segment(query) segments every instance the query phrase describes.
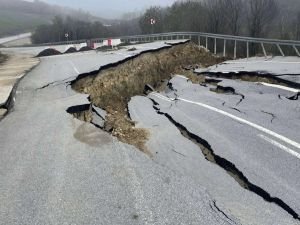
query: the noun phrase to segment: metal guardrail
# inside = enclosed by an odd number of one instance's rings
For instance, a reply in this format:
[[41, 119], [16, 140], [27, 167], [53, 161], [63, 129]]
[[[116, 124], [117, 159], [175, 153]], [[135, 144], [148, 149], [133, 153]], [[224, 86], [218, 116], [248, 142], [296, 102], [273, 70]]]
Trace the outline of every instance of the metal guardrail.
[[[233, 42], [233, 57], [236, 58], [237, 54], [237, 43], [245, 43], [246, 53], [248, 59], [250, 54], [249, 49], [249, 44], [258, 44], [260, 45], [264, 55], [267, 56], [267, 52], [265, 46], [267, 44], [275, 46], [278, 50], [282, 56], [286, 56], [281, 46], [287, 46], [292, 48], [296, 54], [300, 57], [300, 53], [298, 49], [300, 46], [300, 41], [288, 40], [271, 39], [257, 38], [248, 37], [217, 34], [206, 33], [196, 32], [174, 32], [170, 33], [162, 33], [156, 34], [138, 35], [128, 36], [114, 37], [114, 39], [120, 39], [124, 42], [149, 42], [161, 40], [167, 40], [190, 39], [198, 43], [198, 45], [204, 45], [208, 50], [209, 46], [209, 42], [213, 41], [213, 53], [217, 54], [217, 40], [223, 40], [223, 56], [226, 56], [227, 50], [227, 42], [229, 41]], [[54, 45], [77, 44], [88, 41], [86, 40], [79, 40], [77, 41], [61, 42], [41, 44], [44, 46]], [[95, 43], [100, 43], [109, 38], [98, 38], [90, 40]], [[31, 45], [34, 46], [41, 46], [41, 45]], [[200, 41], [204, 39], [204, 43]]]

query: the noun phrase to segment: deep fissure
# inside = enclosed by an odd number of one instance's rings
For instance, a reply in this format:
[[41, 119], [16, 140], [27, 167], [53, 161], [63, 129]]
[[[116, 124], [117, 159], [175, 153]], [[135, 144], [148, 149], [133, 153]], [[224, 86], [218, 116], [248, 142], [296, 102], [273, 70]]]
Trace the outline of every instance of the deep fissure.
[[272, 74], [261, 74], [258, 72], [244, 72], [234, 73], [232, 72], [226, 73], [200, 72], [201, 73], [194, 72], [199, 75], [204, 75], [213, 79], [217, 78], [222, 79], [222, 78], [227, 79], [238, 80], [252, 82], [256, 82], [267, 83], [285, 86], [293, 88], [300, 88], [300, 83], [293, 82], [285, 79], [280, 78], [280, 76], [276, 76]]
[[[206, 160], [210, 161], [212, 163], [216, 164], [226, 171], [241, 187], [250, 191], [256, 194], [264, 199], [265, 201], [276, 204], [292, 216], [295, 220], [300, 220], [299, 215], [287, 204], [282, 200], [276, 197], [272, 197], [269, 193], [262, 188], [250, 182], [240, 170], [232, 163], [226, 159], [214, 153], [214, 152], [210, 145], [207, 141], [192, 133], [185, 127], [181, 124], [174, 120], [173, 117], [166, 113], [161, 112], [156, 103], [152, 106], [158, 114], [166, 116], [171, 123], [175, 125], [183, 136], [191, 141], [197, 145], [201, 150]], [[152, 98], [151, 101], [155, 102]]]
[[[142, 94], [146, 85], [156, 88], [165, 78], [160, 76], [154, 80], [154, 85], [151, 81], [143, 80], [139, 77], [128, 78], [128, 74], [141, 75], [141, 72], [145, 73], [148, 70], [137, 71], [133, 70], [140, 67], [135, 67], [136, 60], [140, 60], [140, 56], [148, 54], [142, 54], [132, 58], [124, 60], [115, 64], [108, 65], [93, 73], [80, 75], [75, 81], [71, 83], [73, 88], [77, 91], [90, 94], [89, 100], [98, 107], [104, 109], [108, 112], [108, 116], [105, 122], [105, 127], [111, 126], [110, 132], [124, 142], [134, 145], [142, 150], [144, 144], [147, 139], [147, 132], [143, 129], [138, 129], [134, 127], [135, 123], [130, 120], [130, 116], [127, 108], [127, 104], [131, 97]], [[172, 117], [167, 114], [160, 112], [158, 108], [154, 106], [159, 114], [165, 115], [180, 131], [182, 135], [197, 144], [201, 149], [203, 154], [207, 160], [218, 165], [222, 168], [232, 177], [238, 182], [240, 186], [260, 196], [267, 201], [276, 204], [295, 218], [299, 220], [299, 215], [281, 199], [272, 196], [267, 192], [261, 188], [249, 182], [242, 172], [237, 169], [236, 166], [227, 160], [215, 154], [208, 142], [202, 139], [196, 135], [191, 133], [183, 126], [175, 121]], [[66, 111], [87, 122], [91, 122], [90, 115], [93, 110], [91, 105], [87, 105], [79, 107], [70, 108]], [[157, 55], [151, 57], [153, 64], [158, 65], [153, 70], [149, 70], [147, 75], [151, 77], [153, 72], [160, 75], [165, 74], [173, 74], [170, 70], [174, 64], [170, 65], [166, 68]], [[124, 133], [134, 133], [134, 131], [143, 132], [142, 137], [131, 136], [131, 141], [123, 137]], [[131, 89], [130, 83], [139, 81], [140, 83], [138, 90], [131, 92], [127, 92]], [[124, 131], [116, 124], [124, 122], [129, 130]], [[100, 81], [101, 89], [93, 88], [92, 85]], [[175, 59], [179, 57], [180, 53], [175, 51], [171, 53]], [[108, 92], [100, 94], [96, 92], [103, 89]], [[109, 75], [107, 80], [102, 80], [103, 75]], [[163, 51], [161, 49], [156, 51], [151, 51], [151, 53], [159, 53]], [[164, 50], [168, 51], [173, 48], [162, 49]], [[216, 63], [217, 59], [214, 59], [212, 63]], [[169, 89], [173, 88], [169, 82]], [[138, 142], [133, 142], [134, 139], [138, 139]], [[200, 60], [195, 57], [193, 60]], [[123, 75], [127, 80], [122, 79]], [[167, 75], [167, 80], [171, 75]], [[186, 64], [191, 62], [184, 61]], [[243, 96], [240, 102], [245, 98]], [[117, 91], [113, 90], [117, 87]]]
[[[172, 74], [176, 73], [176, 71], [181, 71], [182, 66], [202, 62], [208, 65], [213, 65], [220, 61], [221, 59], [213, 55], [202, 48], [189, 42], [185, 42], [155, 50], [150, 50], [114, 63], [104, 66], [98, 71], [79, 75], [76, 80], [71, 83], [73, 89], [81, 93], [89, 94], [89, 100], [93, 105], [106, 111], [107, 115], [103, 129], [117, 137], [121, 141], [135, 146], [143, 151], [147, 151], [145, 144], [150, 133], [145, 129], [135, 127], [135, 123], [131, 121], [127, 104], [133, 96], [146, 94], [154, 89], [159, 89], [166, 84], [166, 80], [170, 79]], [[86, 116], [79, 115], [81, 118]]]

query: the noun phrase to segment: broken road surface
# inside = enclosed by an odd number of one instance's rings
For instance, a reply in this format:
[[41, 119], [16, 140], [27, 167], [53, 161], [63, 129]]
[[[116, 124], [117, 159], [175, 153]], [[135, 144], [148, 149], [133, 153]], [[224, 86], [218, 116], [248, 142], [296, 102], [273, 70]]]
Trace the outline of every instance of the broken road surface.
[[[280, 89], [243, 81], [223, 79], [218, 85], [235, 89], [235, 94], [219, 93], [212, 91], [214, 87], [209, 85], [205, 86], [193, 84], [183, 76], [175, 76], [169, 83], [170, 89], [163, 93], [152, 93], [147, 97], [135, 97], [130, 103], [130, 114], [134, 121], [137, 121], [140, 127], [146, 127], [153, 131], [149, 144], [149, 148], [156, 152], [154, 160], [177, 170], [184, 174], [188, 174], [208, 186], [209, 192], [219, 201], [224, 203], [225, 211], [240, 215], [241, 222], [246, 224], [252, 212], [259, 215], [263, 208], [270, 207], [267, 214], [269, 219], [280, 211], [284, 211], [294, 218], [299, 219], [300, 163], [299, 124], [299, 101], [290, 100], [286, 98], [293, 93]], [[268, 224], [266, 217], [261, 220], [258, 224]], [[282, 95], [282, 99], [278, 99], [278, 95]], [[226, 177], [232, 177], [227, 181]]]
[[300, 73], [299, 75], [300, 67], [300, 61], [299, 57], [285, 57], [278, 56], [274, 57], [255, 57], [247, 59], [230, 60], [204, 69], [196, 69], [195, 71], [198, 73], [223, 74], [224, 76], [227, 74], [257, 74], [269, 76], [276, 78], [280, 80], [290, 82], [291, 85], [296, 84], [299, 88], [300, 84]]
[[[40, 64], [23, 78], [17, 89], [14, 109], [0, 122], [0, 200], [0, 224], [167, 224], [273, 224], [298, 224], [299, 206], [299, 159], [295, 155], [288, 153], [287, 148], [299, 154], [298, 144], [299, 140], [299, 101], [287, 99], [292, 93], [288, 91], [253, 83], [241, 82], [223, 79], [219, 85], [229, 86], [234, 89], [233, 94], [212, 92], [214, 86], [193, 84], [181, 76], [175, 76], [169, 83], [169, 87], [162, 93], [152, 93], [147, 96], [136, 96], [129, 101], [128, 109], [131, 119], [137, 122], [136, 127], [147, 128], [151, 134], [146, 144], [152, 154], [152, 158], [132, 146], [125, 144], [91, 124], [79, 121], [66, 111], [71, 107], [89, 105], [88, 95], [78, 93], [71, 89], [70, 83], [77, 78], [79, 74], [87, 74], [107, 65], [116, 63], [148, 50], [160, 49], [168, 45], [162, 42], [134, 46], [136, 50], [130, 51], [123, 49], [112, 52], [89, 52], [47, 57], [42, 58]], [[98, 108], [95, 112], [105, 118], [105, 113]], [[273, 137], [275, 133], [285, 138]], [[258, 187], [260, 191], [254, 191], [252, 187]], [[192, 102], [202, 103], [202, 107]], [[266, 130], [274, 132], [267, 134]]]
[[161, 42], [142, 46], [136, 46], [137, 51], [128, 52], [126, 49], [111, 53], [99, 53], [93, 52], [42, 58], [40, 64], [25, 76], [18, 86], [14, 110], [3, 119], [0, 124], [0, 141], [1, 145], [0, 158], [0, 224], [158, 224], [236, 224], [233, 220], [223, 214], [214, 200], [207, 192], [204, 186], [200, 185], [191, 178], [182, 175], [153, 161], [149, 157], [132, 146], [127, 145], [120, 142], [108, 134], [92, 125], [79, 121], [65, 111], [70, 107], [76, 105], [89, 104], [87, 96], [74, 92], [70, 87], [68, 81], [76, 78], [79, 73], [87, 73], [107, 64], [114, 63], [146, 50], [163, 48], [165, 44]]

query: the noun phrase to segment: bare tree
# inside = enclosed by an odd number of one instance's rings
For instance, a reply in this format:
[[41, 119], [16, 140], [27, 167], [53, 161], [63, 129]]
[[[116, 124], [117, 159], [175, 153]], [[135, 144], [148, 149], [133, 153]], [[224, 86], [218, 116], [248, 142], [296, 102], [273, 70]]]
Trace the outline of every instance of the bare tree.
[[296, 16], [295, 23], [296, 30], [295, 31], [295, 38], [296, 40], [300, 40], [300, 11], [299, 11]]
[[248, 27], [250, 36], [255, 37], [261, 37], [267, 25], [275, 18], [278, 8], [276, 2], [273, 0], [248, 0], [248, 15], [247, 13], [248, 19]]
[[220, 1], [221, 5], [220, 7], [224, 14], [227, 26], [228, 32], [233, 35], [238, 35], [240, 30], [242, 16], [243, 14], [243, 7], [244, 1], [242, 0], [222, 0], [223, 1]]
[[279, 28], [279, 37], [282, 39], [290, 39], [290, 26], [289, 13], [286, 11], [282, 11], [280, 14], [278, 22]]
[[158, 33], [163, 32], [164, 26], [164, 9], [160, 7], [156, 6], [152, 6], [154, 7], [150, 7], [140, 19], [140, 21], [139, 21], [141, 29], [143, 33], [149, 33], [147, 34], [154, 33]]
[[222, 1], [224, 0], [207, 0], [205, 3], [205, 5], [207, 9], [208, 13], [207, 11], [208, 18], [207, 19], [207, 28], [209, 32], [216, 33], [222, 33], [224, 29], [224, 11]]

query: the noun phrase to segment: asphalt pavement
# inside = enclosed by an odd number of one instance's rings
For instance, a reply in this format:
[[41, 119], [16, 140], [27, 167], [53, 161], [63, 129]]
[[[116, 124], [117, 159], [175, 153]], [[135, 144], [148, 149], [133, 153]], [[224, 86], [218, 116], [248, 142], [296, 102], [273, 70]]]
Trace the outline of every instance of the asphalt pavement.
[[272, 76], [279, 79], [297, 84], [299, 88], [300, 82], [300, 73], [299, 75], [300, 67], [300, 57], [296, 57], [290, 56], [286, 57], [278, 56], [270, 56], [266, 57], [253, 57], [246, 59], [229, 60], [216, 65], [214, 65], [208, 68], [202, 68], [194, 70], [198, 73], [222, 74], [226, 75], [227, 74], [247, 74], [252, 73], [260, 75], [267, 75]]
[[93, 51], [85, 53], [78, 53], [61, 56], [43, 57], [39, 65], [27, 74], [20, 82], [16, 91], [14, 108], [0, 123], [0, 224], [131, 224], [240, 224], [239, 219], [234, 215], [224, 213], [221, 208], [223, 203], [217, 201], [207, 190], [205, 183], [201, 184], [190, 176], [180, 173], [173, 169], [157, 162], [134, 147], [120, 142], [110, 135], [92, 125], [78, 120], [66, 112], [69, 107], [79, 105], [89, 104], [88, 96], [74, 92], [70, 87], [68, 81], [74, 80], [79, 74], [94, 71], [105, 65], [117, 62], [133, 55], [151, 49], [159, 49], [167, 45], [163, 42], [154, 43], [136, 46], [136, 51], [121, 50], [107, 53]]
[[[125, 48], [117, 51], [105, 52], [93, 51], [41, 58], [41, 63], [24, 77], [18, 85], [13, 109], [0, 123], [0, 224], [135, 224], [247, 224], [294, 225], [299, 224], [299, 219], [293, 218], [300, 214], [300, 143], [299, 124], [300, 116], [300, 100], [291, 100], [298, 90], [261, 83], [254, 83], [236, 80], [220, 79], [219, 89], [228, 91], [216, 91], [217, 86], [193, 84], [184, 76], [174, 76], [164, 92], [154, 92], [146, 96], [137, 96], [132, 98], [128, 106], [130, 117], [135, 121], [137, 127], [147, 128], [151, 134], [146, 146], [152, 154], [152, 158], [132, 146], [120, 142], [115, 138], [92, 125], [78, 120], [66, 112], [69, 107], [90, 104], [87, 95], [77, 93], [71, 89], [69, 82], [74, 80], [80, 74], [96, 71], [103, 66], [117, 62], [149, 50], [158, 49], [168, 46], [164, 41], [133, 46], [136, 51], [129, 51]], [[38, 52], [36, 48], [15, 48], [10, 51], [33, 53]], [[105, 115], [101, 109], [97, 109], [99, 113]]]
[[[209, 193], [225, 205], [222, 209], [238, 217], [243, 224], [293, 224], [297, 221], [281, 221], [287, 217], [298, 216], [300, 211], [300, 172], [300, 145], [299, 126], [300, 104], [299, 100], [290, 100], [286, 98], [296, 93], [285, 90], [286, 88], [271, 87], [260, 84], [234, 80], [221, 79], [219, 86], [233, 88], [235, 93], [215, 93], [216, 86], [193, 84], [182, 76], [175, 76], [169, 83], [171, 88], [162, 93], [152, 93], [146, 98], [137, 100], [133, 99], [130, 106], [130, 113], [134, 120], [138, 122], [141, 127], [146, 127], [153, 130], [148, 148], [156, 152], [155, 159], [162, 164], [193, 177], [200, 183], [205, 183]], [[209, 144], [214, 153], [234, 166], [251, 184], [259, 188], [259, 191], [248, 191], [231, 178], [238, 175], [230, 176], [224, 166], [205, 161], [199, 147], [194, 144], [189, 138], [183, 138], [179, 132], [182, 127], [195, 136]], [[283, 211], [291, 215], [282, 215]], [[266, 198], [265, 194], [268, 194], [270, 198]], [[200, 172], [205, 170], [205, 175]], [[146, 103], [150, 106], [145, 108]]]

